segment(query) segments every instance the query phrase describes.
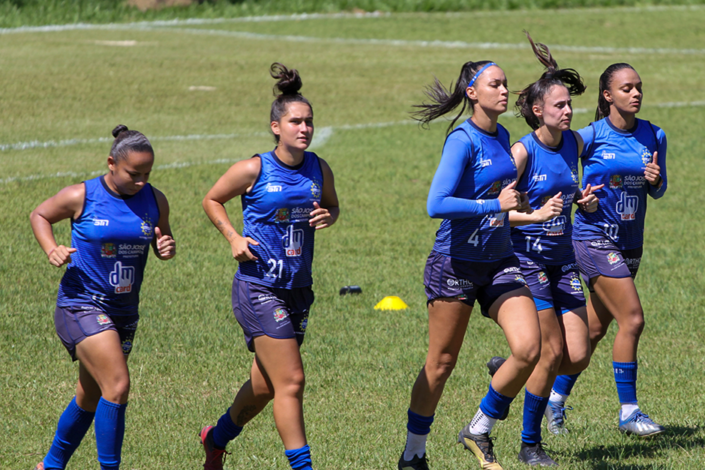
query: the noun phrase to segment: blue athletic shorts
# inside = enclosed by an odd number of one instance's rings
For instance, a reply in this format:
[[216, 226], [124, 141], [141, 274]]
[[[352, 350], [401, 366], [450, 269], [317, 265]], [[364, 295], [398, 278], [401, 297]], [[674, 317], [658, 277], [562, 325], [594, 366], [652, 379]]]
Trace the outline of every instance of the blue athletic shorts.
[[583, 293], [578, 266], [576, 262], [563, 265], [545, 265], [534, 261], [520, 253], [515, 254], [520, 262], [522, 272], [532, 293], [538, 311], [553, 308], [558, 316], [586, 305], [586, 301]]
[[311, 287], [288, 289], [271, 288], [241, 280], [235, 276], [232, 291], [232, 305], [234, 314], [243, 331], [248, 349], [254, 353], [254, 337], [265, 335], [273, 338], [282, 339], [295, 338], [300, 346], [303, 342], [308, 320], [309, 310], [314, 301], [314, 295]]
[[573, 244], [580, 271], [591, 292], [593, 291], [590, 281], [600, 275], [613, 278], [636, 277], [642, 257], [643, 247], [625, 250], [619, 250], [610, 239], [596, 239], [594, 240], [573, 240]]
[[439, 253], [432, 251], [427, 260], [424, 276], [424, 283], [428, 302], [438, 298], [454, 298], [462, 301], [468, 305], [473, 306], [476, 300], [480, 303], [482, 315], [489, 317], [489, 309], [498, 298], [506, 293], [526, 286], [526, 282], [520, 268], [519, 260], [514, 255], [497, 261], [489, 262], [478, 262], [454, 259]]
[[86, 338], [107, 330], [113, 330], [118, 333], [124, 354], [129, 355], [132, 349], [140, 314], [120, 315], [110, 315], [99, 309], [91, 306], [78, 306], [60, 307], [56, 306], [54, 317], [56, 331], [64, 346], [70, 354], [73, 361], [77, 359], [75, 353], [76, 345]]

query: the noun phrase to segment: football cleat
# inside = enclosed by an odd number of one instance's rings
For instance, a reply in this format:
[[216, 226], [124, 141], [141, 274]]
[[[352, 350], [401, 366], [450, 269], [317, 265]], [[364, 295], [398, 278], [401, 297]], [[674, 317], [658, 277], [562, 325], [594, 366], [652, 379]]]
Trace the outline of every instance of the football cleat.
[[665, 431], [665, 427], [656, 423], [652, 420], [644, 413], [641, 410], [637, 409], [624, 420], [620, 419], [619, 430], [624, 433], [629, 434], [634, 434], [643, 437], [653, 436], [661, 433]]
[[565, 425], [565, 417], [566, 419], [565, 411], [574, 409], [571, 407], [563, 407], [560, 403], [549, 401], [544, 414], [546, 418], [548, 431], [555, 435], [566, 434], [569, 432]]
[[40, 462], [35, 466], [34, 470], [44, 470], [45, 468], [43, 462], [44, 461]]
[[222, 449], [216, 449], [214, 443], [212, 434], [213, 426], [205, 426], [201, 431], [199, 435], [206, 454], [206, 460], [203, 466], [204, 470], [223, 470], [223, 464], [225, 456], [229, 453]]
[[552, 458], [548, 456], [543, 448], [542, 443], [533, 444], [529, 444], [522, 442], [520, 451], [517, 458], [522, 462], [531, 466], [553, 467], [558, 465]]
[[499, 463], [497, 461], [494, 454], [492, 440], [487, 433], [479, 435], [475, 435], [469, 432], [468, 427], [464, 427], [459, 433], [458, 442], [462, 444], [465, 448], [473, 453], [480, 463], [482, 470], [503, 470]]
[[420, 457], [416, 455], [409, 461], [404, 460], [403, 452], [398, 464], [398, 470], [429, 470], [427, 461], [426, 454]]
[[[489, 373], [492, 378], [497, 371], [506, 361], [504, 358], [497, 356], [491, 358], [489, 362], [486, 365]], [[504, 420], [508, 417], [509, 409], [509, 405], [505, 410], [503, 414], [498, 420]]]

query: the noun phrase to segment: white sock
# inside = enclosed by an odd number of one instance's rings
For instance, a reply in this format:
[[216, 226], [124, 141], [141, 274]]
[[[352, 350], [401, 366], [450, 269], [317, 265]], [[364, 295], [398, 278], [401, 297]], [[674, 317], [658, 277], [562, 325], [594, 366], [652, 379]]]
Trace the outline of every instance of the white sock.
[[478, 409], [477, 413], [472, 420], [469, 425], [469, 432], [475, 435], [485, 434], [485, 433], [489, 434], [491, 431], [497, 420], [490, 417], [483, 413], [481, 409]]
[[403, 454], [403, 458], [405, 461], [409, 461], [413, 459], [415, 455], [420, 457], [424, 455], [426, 451], [426, 443], [428, 434], [424, 435], [418, 435], [407, 431], [407, 437], [405, 449]]
[[562, 406], [564, 406], [566, 401], [568, 397], [568, 395], [563, 395], [556, 392], [552, 389], [550, 393], [549, 400], [549, 401], [560, 404]]
[[625, 420], [628, 417], [635, 411], [639, 409], [639, 408], [638, 404], [634, 403], [630, 403], [632, 404], [622, 404], [621, 407], [621, 415], [620, 413], [621, 420]]

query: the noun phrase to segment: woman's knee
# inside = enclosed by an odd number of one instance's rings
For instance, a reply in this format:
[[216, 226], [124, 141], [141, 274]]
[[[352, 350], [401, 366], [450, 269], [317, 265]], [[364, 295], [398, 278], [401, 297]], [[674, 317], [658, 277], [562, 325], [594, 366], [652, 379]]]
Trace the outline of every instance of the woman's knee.
[[440, 382], [444, 383], [450, 376], [457, 362], [457, 357], [450, 354], [443, 354], [435, 359], [427, 359], [425, 366], [425, 370], [430, 382]]
[[111, 402], [123, 404], [127, 403], [130, 389], [130, 380], [129, 376], [117, 378], [109, 383], [103, 385], [103, 389], [101, 391], [103, 398]]
[[539, 361], [542, 353], [542, 347], [540, 339], [538, 342], [529, 342], [521, 344], [519, 347], [512, 349], [512, 355], [520, 369], [533, 369]]
[[635, 307], [623, 318], [618, 322], [618, 326], [621, 331], [635, 337], [639, 337], [644, 330], [645, 322], [642, 309], [639, 307]]
[[290, 371], [277, 388], [276, 386], [275, 394], [280, 392], [291, 396], [302, 396], [305, 388], [305, 375], [303, 370], [297, 370], [295, 371]]

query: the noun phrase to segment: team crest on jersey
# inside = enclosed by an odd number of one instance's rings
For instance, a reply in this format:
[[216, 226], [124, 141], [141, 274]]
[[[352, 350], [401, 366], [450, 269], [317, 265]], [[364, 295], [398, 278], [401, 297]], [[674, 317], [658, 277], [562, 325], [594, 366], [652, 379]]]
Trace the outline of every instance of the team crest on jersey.
[[544, 285], [548, 283], [548, 279], [546, 274], [544, 271], [540, 271], [538, 274], [538, 280], [540, 283], [540, 284]]
[[154, 227], [153, 223], [148, 214], [145, 214], [145, 216], [141, 224], [141, 230], [145, 238], [152, 238], [154, 234]]
[[653, 155], [649, 150], [648, 148], [644, 147], [644, 148], [641, 154], [641, 159], [643, 164], [646, 165], [654, 160], [653, 159]]
[[108, 325], [112, 323], [110, 319], [107, 315], [103, 314], [100, 314], [96, 316], [96, 320], [98, 324], [104, 326], [104, 325]]
[[500, 193], [502, 186], [502, 185], [501, 181], [495, 181], [491, 186], [486, 194], [491, 195], [496, 195]]
[[104, 258], [115, 258], [117, 254], [117, 250], [115, 244], [111, 243], [105, 243], [101, 245], [101, 257]]
[[275, 215], [274, 219], [275, 223], [285, 223], [290, 221], [290, 212], [288, 208], [279, 208], [281, 209], [277, 209]]
[[286, 313], [283, 309], [279, 308], [273, 312], [273, 315], [274, 319], [277, 323], [283, 321], [287, 317]]
[[312, 180], [311, 185], [311, 192], [312, 196], [316, 199], [320, 199], [322, 194], [322, 191], [320, 183], [316, 180]]
[[621, 189], [623, 186], [623, 181], [621, 175], [612, 175], [609, 182], [609, 187], [612, 189]]
[[578, 291], [582, 291], [582, 288], [580, 280], [577, 274], [573, 273], [571, 275], [570, 281], [570, 285], [573, 290]]
[[620, 260], [618, 255], [617, 254], [617, 253], [612, 252], [607, 255], [607, 259], [610, 265], [613, 265], [619, 262]]

